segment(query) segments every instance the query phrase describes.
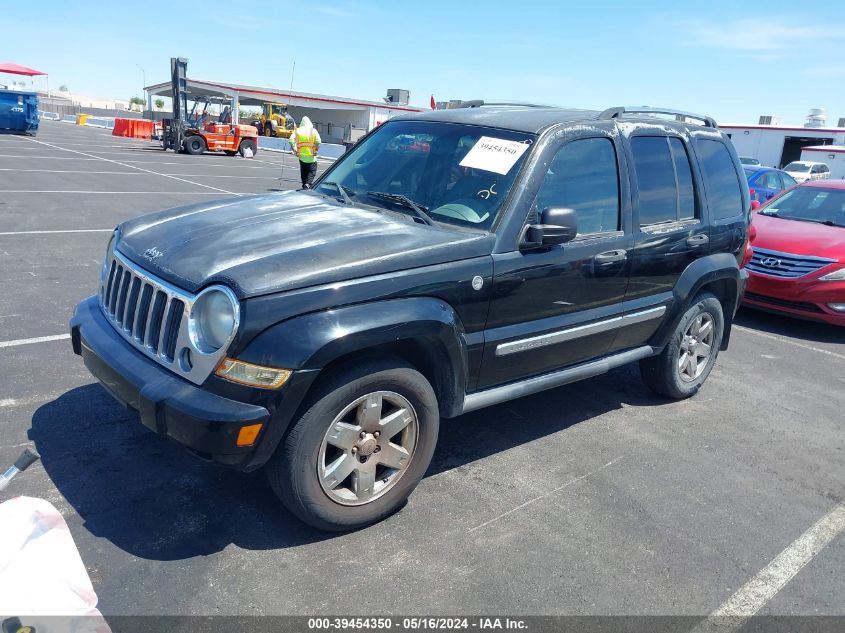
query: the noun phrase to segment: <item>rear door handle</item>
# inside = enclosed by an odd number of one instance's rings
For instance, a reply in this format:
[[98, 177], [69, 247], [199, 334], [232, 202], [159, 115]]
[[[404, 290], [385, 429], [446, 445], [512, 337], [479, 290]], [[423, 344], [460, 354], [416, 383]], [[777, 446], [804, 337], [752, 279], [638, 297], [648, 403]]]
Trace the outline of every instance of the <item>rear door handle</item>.
[[686, 241], [687, 245], [692, 247], [697, 246], [703, 245], [709, 243], [709, 237], [705, 234], [697, 234], [689, 237]]
[[618, 250], [607, 251], [596, 255], [594, 259], [597, 264], [608, 264], [625, 260], [627, 256], [627, 251], [623, 249], [616, 249]]

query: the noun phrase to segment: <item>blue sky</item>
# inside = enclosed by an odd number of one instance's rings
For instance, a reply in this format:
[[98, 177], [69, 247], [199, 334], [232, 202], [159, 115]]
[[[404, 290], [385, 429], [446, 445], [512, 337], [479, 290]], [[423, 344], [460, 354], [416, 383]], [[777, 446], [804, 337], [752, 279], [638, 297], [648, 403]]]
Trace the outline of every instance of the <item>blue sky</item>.
[[[148, 84], [168, 79], [170, 56], [188, 56], [190, 77], [285, 88], [290, 84], [292, 62], [296, 60], [294, 90], [379, 100], [389, 87], [409, 88], [413, 105], [427, 105], [432, 92], [439, 101], [452, 98], [531, 101], [600, 109], [614, 105], [661, 105], [710, 114], [723, 122], [756, 122], [758, 114], [779, 115], [785, 123], [802, 124], [810, 107], [826, 107], [830, 124], [845, 116], [845, 28], [840, 1], [786, 2], [683, 2], [647, 4], [609, 1], [578, 3], [487, 0], [479, 2], [429, 0], [414, 2], [362, 2], [342, 0], [266, 3], [251, 1], [152, 0], [130, 4], [41, 0], [35, 16], [6, 4], [0, 61], [11, 61], [49, 71], [51, 88], [65, 83], [75, 93], [125, 99], [140, 92], [143, 66]], [[167, 30], [160, 26], [165, 15], [184, 15], [183, 23]]]

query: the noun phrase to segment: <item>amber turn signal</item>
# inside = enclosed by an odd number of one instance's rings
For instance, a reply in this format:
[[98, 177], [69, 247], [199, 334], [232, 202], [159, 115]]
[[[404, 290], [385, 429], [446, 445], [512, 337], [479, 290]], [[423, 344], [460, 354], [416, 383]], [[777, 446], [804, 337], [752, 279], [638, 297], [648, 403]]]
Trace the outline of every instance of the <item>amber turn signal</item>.
[[230, 381], [251, 386], [268, 389], [275, 389], [280, 387], [287, 381], [291, 374], [290, 370], [262, 366], [230, 358], [224, 358], [215, 371], [216, 375]]
[[239, 431], [236, 442], [237, 446], [243, 447], [248, 446], [252, 446], [255, 442], [263, 426], [263, 423], [258, 423], [256, 424], [248, 425], [241, 428]]

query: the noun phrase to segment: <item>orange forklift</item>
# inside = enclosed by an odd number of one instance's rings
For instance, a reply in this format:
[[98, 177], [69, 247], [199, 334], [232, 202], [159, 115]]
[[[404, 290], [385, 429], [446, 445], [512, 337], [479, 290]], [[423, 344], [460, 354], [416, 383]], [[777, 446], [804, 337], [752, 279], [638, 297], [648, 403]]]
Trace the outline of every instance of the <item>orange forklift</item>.
[[164, 150], [170, 149], [194, 155], [201, 154], [207, 151], [222, 151], [231, 157], [239, 153], [243, 156], [253, 156], [257, 151], [258, 130], [254, 126], [232, 123], [232, 112], [229, 106], [225, 107], [216, 121], [208, 112], [209, 100], [205, 98], [196, 99], [189, 115], [187, 108], [187, 87], [186, 72], [188, 59], [184, 58], [171, 58], [173, 117], [162, 121], [162, 144]]

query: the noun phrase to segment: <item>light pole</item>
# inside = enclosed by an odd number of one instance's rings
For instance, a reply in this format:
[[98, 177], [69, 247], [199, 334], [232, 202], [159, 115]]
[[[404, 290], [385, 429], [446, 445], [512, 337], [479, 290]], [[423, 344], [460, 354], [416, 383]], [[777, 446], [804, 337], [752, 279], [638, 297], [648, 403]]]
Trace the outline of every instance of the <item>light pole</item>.
[[[136, 63], [136, 66], [141, 70], [142, 74], [142, 94], [146, 96], [146, 92], [145, 88], [146, 84], [145, 75], [145, 71], [143, 67]], [[144, 100], [146, 105], [146, 103], [147, 99], [145, 98]], [[153, 108], [149, 107], [150, 111]]]

